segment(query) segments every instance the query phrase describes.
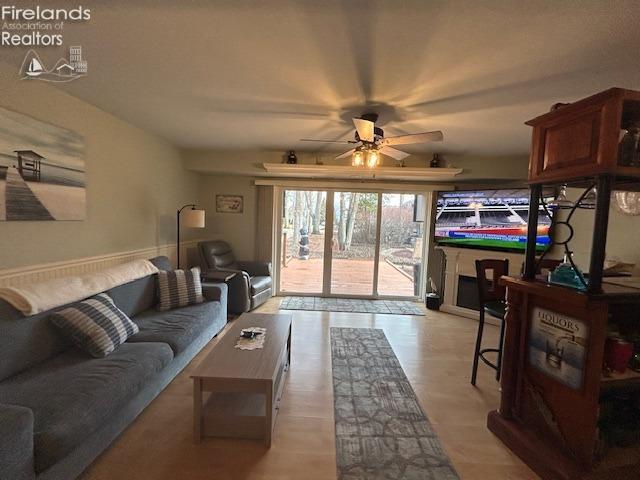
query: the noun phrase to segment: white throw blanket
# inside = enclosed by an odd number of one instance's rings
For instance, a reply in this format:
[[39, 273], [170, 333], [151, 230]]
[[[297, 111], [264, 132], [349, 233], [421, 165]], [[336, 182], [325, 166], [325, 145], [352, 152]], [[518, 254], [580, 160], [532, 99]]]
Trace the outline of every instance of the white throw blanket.
[[158, 270], [150, 261], [141, 259], [86, 275], [59, 278], [39, 283], [18, 287], [0, 287], [0, 298], [6, 301], [26, 315], [32, 315], [73, 302], [79, 301], [91, 296], [105, 291], [116, 286], [156, 273]]

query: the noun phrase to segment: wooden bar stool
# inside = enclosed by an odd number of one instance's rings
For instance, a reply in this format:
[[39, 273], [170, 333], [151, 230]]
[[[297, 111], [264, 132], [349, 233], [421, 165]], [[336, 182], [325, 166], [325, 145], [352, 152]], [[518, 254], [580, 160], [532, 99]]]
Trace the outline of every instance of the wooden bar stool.
[[[506, 288], [498, 284], [500, 277], [508, 274], [509, 266], [508, 260], [485, 259], [476, 261], [476, 269], [480, 308], [479, 322], [472, 369], [471, 384], [475, 386], [476, 382], [478, 363], [479, 358], [488, 366], [496, 370], [496, 380], [499, 380], [502, 360], [502, 349], [504, 337], [505, 321], [504, 322], [506, 306], [505, 299]], [[497, 348], [481, 348], [485, 317], [485, 313], [501, 320], [499, 344]], [[497, 353], [497, 360], [494, 364], [485, 357], [485, 353]], [[487, 277], [488, 270], [492, 271], [491, 280]]]
[[[535, 264], [536, 268], [535, 270], [535, 274], [538, 275], [544, 272], [547, 273], [553, 270], [559, 266], [562, 262], [562, 260], [544, 258], [540, 260], [536, 258]], [[524, 270], [524, 261], [522, 264], [520, 273], [523, 274]]]

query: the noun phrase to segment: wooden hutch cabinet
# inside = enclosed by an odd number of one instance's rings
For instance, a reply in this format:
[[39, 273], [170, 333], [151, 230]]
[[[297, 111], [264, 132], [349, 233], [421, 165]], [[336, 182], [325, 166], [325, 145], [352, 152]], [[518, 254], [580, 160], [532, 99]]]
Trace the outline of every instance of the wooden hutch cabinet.
[[[640, 163], [621, 160], [620, 149], [623, 131], [640, 125], [640, 92], [614, 88], [571, 104], [561, 106], [528, 122], [533, 128], [529, 173], [531, 193], [528, 237], [524, 272], [521, 278], [504, 277], [500, 280], [507, 288], [507, 307], [500, 408], [488, 415], [488, 427], [543, 479], [640, 479], [640, 426], [634, 431], [634, 418], [640, 418], [640, 373], [630, 370], [623, 374], [604, 372], [605, 344], [609, 332], [613, 330], [640, 337], [640, 282], [622, 281], [603, 276], [611, 191], [616, 190], [638, 190], [640, 186]], [[577, 289], [552, 284], [536, 273], [536, 238], [538, 234], [538, 208], [547, 208], [541, 195], [543, 187], [563, 185], [581, 188], [596, 193], [590, 262], [583, 288]], [[551, 239], [567, 251], [574, 232], [568, 220], [559, 220], [556, 214], [549, 232]], [[625, 414], [627, 409], [635, 416], [620, 427], [610, 423], [611, 418]], [[639, 243], [640, 231], [628, 231], [629, 242]], [[564, 239], [558, 239], [564, 229]]]

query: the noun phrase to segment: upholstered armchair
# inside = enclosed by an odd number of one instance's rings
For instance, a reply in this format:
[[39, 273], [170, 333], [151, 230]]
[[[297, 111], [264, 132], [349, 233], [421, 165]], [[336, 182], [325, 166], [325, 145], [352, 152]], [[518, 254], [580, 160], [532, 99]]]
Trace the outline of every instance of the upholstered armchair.
[[203, 277], [207, 278], [207, 271], [226, 273], [233, 275], [227, 280], [228, 290], [228, 311], [237, 314], [252, 310], [263, 303], [272, 296], [272, 277], [271, 262], [259, 261], [237, 261], [231, 248], [224, 240], [213, 241], [199, 242], [198, 247]]

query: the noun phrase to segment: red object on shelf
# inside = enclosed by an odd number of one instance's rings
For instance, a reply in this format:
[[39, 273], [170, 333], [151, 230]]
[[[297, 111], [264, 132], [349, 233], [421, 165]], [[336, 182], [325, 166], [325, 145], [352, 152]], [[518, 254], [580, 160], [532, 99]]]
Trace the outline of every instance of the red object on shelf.
[[618, 338], [607, 338], [605, 346], [605, 362], [608, 367], [620, 373], [624, 373], [626, 370], [629, 362], [633, 356], [634, 348], [633, 344]]

